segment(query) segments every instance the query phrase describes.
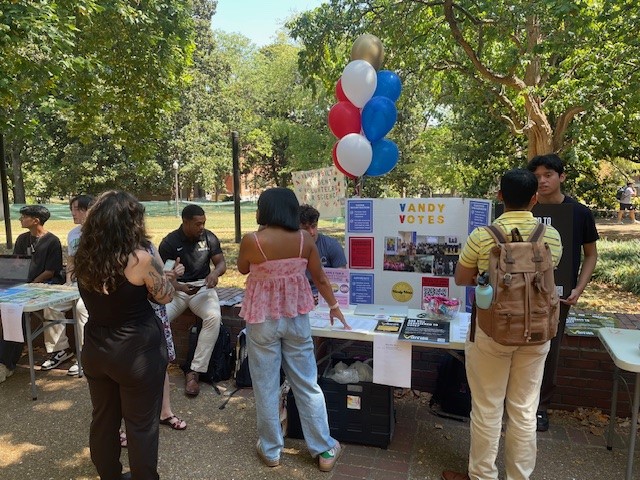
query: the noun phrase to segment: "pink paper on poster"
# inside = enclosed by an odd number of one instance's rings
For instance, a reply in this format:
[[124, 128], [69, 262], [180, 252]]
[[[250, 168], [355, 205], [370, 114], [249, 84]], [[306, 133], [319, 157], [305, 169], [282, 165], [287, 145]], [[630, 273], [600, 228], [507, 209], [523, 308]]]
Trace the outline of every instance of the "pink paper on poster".
[[[323, 268], [324, 271], [331, 285], [335, 297], [340, 306], [341, 307], [345, 308], [349, 306], [349, 270], [345, 268]], [[325, 307], [329, 306], [322, 296], [319, 294], [318, 302], [318, 306]]]

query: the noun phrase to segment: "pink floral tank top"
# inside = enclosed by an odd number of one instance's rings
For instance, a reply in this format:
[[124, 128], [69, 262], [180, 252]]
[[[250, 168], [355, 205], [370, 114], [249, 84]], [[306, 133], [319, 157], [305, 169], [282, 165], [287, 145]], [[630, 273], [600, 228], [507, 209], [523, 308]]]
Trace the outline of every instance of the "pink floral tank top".
[[306, 277], [307, 259], [301, 257], [303, 245], [303, 234], [300, 230], [300, 240], [299, 257], [269, 260], [264, 253], [259, 243], [257, 235], [253, 233], [257, 245], [265, 260], [264, 262], [250, 265], [250, 272], [246, 280], [245, 293], [239, 316], [245, 319], [246, 323], [261, 323], [267, 320], [274, 320], [282, 318], [291, 318], [310, 312], [315, 306], [309, 282]]

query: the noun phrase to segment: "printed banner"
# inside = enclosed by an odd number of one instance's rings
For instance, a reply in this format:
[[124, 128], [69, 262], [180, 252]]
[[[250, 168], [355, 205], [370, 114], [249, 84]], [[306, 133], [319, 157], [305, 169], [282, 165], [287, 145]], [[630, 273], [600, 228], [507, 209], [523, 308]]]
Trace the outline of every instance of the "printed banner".
[[342, 216], [342, 210], [343, 202], [346, 196], [346, 190], [345, 177], [339, 172], [335, 166], [320, 169], [307, 171], [292, 172], [293, 189], [298, 199], [301, 204], [309, 204], [315, 208], [320, 212], [321, 218], [333, 218]]

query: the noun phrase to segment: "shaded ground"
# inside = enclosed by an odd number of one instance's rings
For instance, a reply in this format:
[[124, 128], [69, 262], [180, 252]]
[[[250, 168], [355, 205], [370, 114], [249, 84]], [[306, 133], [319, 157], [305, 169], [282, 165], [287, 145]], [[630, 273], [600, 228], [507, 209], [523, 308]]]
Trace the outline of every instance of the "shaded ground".
[[[427, 394], [416, 396], [412, 392], [398, 393], [396, 400], [396, 430], [388, 449], [349, 444], [333, 472], [321, 473], [306, 450], [303, 440], [286, 439], [280, 467], [269, 468], [262, 466], [255, 453], [255, 405], [251, 389], [235, 395], [224, 410], [218, 409], [230, 384], [221, 383], [222, 396], [217, 395], [211, 387], [204, 385], [200, 395], [192, 399], [182, 395], [183, 375], [171, 375], [174, 412], [188, 422], [187, 430], [179, 432], [161, 426], [159, 471], [163, 480], [203, 479], [226, 480], [290, 479], [295, 480], [438, 480], [443, 469], [465, 469], [469, 445], [469, 424], [438, 417], [430, 412]], [[41, 480], [96, 480], [97, 476], [89, 458], [88, 435], [91, 409], [86, 380], [66, 376], [64, 369], [36, 373], [40, 393], [38, 401], [30, 401], [28, 368], [21, 366], [11, 378], [0, 386], [0, 397], [3, 408], [0, 414], [0, 480], [36, 479]], [[577, 415], [552, 412], [550, 431], [538, 435], [538, 464], [531, 480], [583, 480], [624, 478], [628, 425], [619, 424], [613, 451], [606, 450], [602, 427], [593, 429]], [[640, 467], [640, 452], [636, 452], [636, 471]], [[127, 464], [127, 453], [123, 450], [122, 461]]]

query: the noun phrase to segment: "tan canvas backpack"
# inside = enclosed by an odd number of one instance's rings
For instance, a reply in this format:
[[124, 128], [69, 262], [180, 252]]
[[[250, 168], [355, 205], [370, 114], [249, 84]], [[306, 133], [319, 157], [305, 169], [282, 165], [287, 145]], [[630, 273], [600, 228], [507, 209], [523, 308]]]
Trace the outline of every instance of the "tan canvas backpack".
[[493, 289], [493, 300], [489, 309], [481, 309], [474, 306], [474, 316], [472, 313], [471, 338], [473, 342], [475, 331], [475, 323], [489, 336], [502, 345], [512, 346], [539, 345], [551, 340], [557, 334], [559, 315], [559, 302], [553, 274], [554, 267], [550, 248], [544, 240], [545, 225], [538, 224], [527, 240], [523, 241], [517, 229], [512, 230], [512, 241], [508, 242], [502, 231], [493, 225], [484, 227], [492, 236], [496, 244], [490, 251], [489, 262], [489, 282]]

